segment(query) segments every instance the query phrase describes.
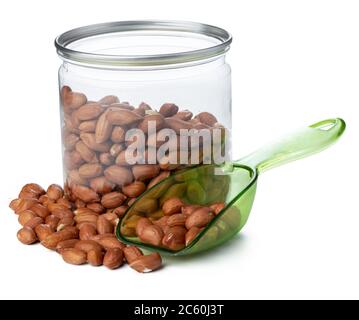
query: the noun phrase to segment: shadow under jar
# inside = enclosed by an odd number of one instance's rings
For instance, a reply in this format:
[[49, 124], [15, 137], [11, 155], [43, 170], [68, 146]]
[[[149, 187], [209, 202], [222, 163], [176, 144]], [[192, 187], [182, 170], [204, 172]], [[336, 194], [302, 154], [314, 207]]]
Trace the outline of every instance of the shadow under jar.
[[[230, 158], [231, 102], [231, 73], [229, 65], [225, 61], [225, 55], [228, 50], [232, 39], [226, 31], [217, 27], [197, 23], [173, 21], [128, 21], [93, 25], [79, 28], [63, 33], [55, 41], [58, 54], [63, 61], [59, 71], [60, 102], [65, 190], [66, 194], [79, 207], [91, 204], [94, 209], [99, 202], [106, 211], [112, 210], [120, 217], [139, 195], [175, 171], [202, 163], [222, 163]], [[153, 203], [153, 207], [145, 209], [149, 211], [157, 210], [157, 204]]]

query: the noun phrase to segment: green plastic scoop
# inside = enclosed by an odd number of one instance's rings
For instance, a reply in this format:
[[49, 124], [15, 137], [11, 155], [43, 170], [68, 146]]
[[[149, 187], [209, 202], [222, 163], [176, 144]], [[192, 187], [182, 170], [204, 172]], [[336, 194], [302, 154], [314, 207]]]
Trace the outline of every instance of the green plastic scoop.
[[[116, 232], [119, 240], [125, 243], [138, 246], [150, 251], [156, 251], [166, 255], [187, 255], [210, 249], [227, 241], [240, 231], [246, 223], [255, 197], [258, 175], [263, 172], [274, 167], [305, 157], [323, 150], [335, 142], [344, 132], [346, 125], [341, 118], [325, 120], [299, 130], [290, 135], [262, 148], [251, 154], [233, 163], [220, 166], [212, 165], [201, 165], [193, 168], [180, 171], [164, 180], [147, 191], [128, 209], [118, 225]], [[178, 251], [173, 251], [160, 247], [156, 247], [142, 243], [136, 236], [125, 234], [125, 227], [133, 215], [146, 211], [145, 207], [157, 202], [160, 206], [166, 199], [174, 196], [179, 197], [189, 204], [211, 204], [217, 202], [225, 202], [226, 206], [198, 235], [188, 246]]]

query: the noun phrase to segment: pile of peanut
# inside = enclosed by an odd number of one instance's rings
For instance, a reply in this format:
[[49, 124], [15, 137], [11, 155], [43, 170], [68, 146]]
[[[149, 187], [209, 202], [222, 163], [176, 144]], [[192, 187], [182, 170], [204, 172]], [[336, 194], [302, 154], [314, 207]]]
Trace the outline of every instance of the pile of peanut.
[[62, 257], [65, 262], [76, 265], [88, 263], [94, 266], [103, 265], [111, 269], [119, 268], [126, 260], [130, 267], [139, 272], [148, 272], [157, 269], [161, 266], [161, 257], [157, 252], [144, 256], [140, 249], [134, 246], [127, 246], [119, 241], [114, 234], [117, 223], [127, 207], [119, 206], [124, 200], [123, 194], [113, 193], [103, 197], [100, 202], [92, 203], [79, 202], [74, 203], [65, 198], [63, 189], [58, 185], [54, 184], [50, 185], [46, 192], [39, 184], [31, 183], [25, 185], [19, 194], [18, 198], [11, 201], [10, 207], [18, 216], [18, 220], [22, 227], [17, 234], [19, 241], [28, 245], [39, 242], [45, 247], [51, 250], [56, 250]]
[[160, 246], [175, 251], [180, 250], [189, 245], [196, 237], [212, 220], [225, 206], [224, 202], [219, 203], [215, 203], [209, 206], [191, 205], [186, 205], [180, 198], [174, 197], [165, 201], [162, 206], [163, 217], [156, 220], [146, 217], [142, 217], [134, 215], [129, 219], [136, 220], [136, 233], [139, 239], [144, 243], [150, 244], [154, 246]]
[[[84, 93], [72, 91], [70, 87], [64, 85], [61, 90], [61, 98], [63, 114], [63, 122], [64, 164], [66, 177], [65, 190], [66, 196], [73, 202], [99, 203], [101, 196], [109, 201], [112, 196], [119, 205], [131, 205], [137, 197], [147, 189], [169, 176], [170, 172], [184, 167], [179, 160], [177, 164], [168, 163], [171, 155], [167, 155], [164, 159], [156, 159], [156, 164], [148, 164], [148, 154], [151, 149], [157, 150], [165, 142], [150, 138], [148, 133], [149, 123], [155, 123], [156, 134], [167, 127], [175, 131], [179, 140], [180, 129], [206, 129], [210, 131], [216, 128], [224, 129], [215, 116], [207, 112], [202, 112], [193, 117], [192, 112], [185, 110], [179, 111], [178, 106], [172, 103], [166, 103], [159, 107], [158, 112], [145, 103], [141, 103], [137, 108], [126, 102], [120, 102], [118, 97], [113, 95], [106, 96], [96, 102], [89, 101]], [[145, 160], [145, 164], [128, 165], [125, 155], [126, 150], [133, 141], [125, 141], [126, 132], [135, 128], [139, 129], [146, 135], [146, 149], [141, 157]], [[181, 150], [177, 149], [175, 155], [178, 160]], [[120, 192], [116, 195], [106, 196], [113, 191]], [[188, 157], [190, 156], [191, 146], [189, 145]]]

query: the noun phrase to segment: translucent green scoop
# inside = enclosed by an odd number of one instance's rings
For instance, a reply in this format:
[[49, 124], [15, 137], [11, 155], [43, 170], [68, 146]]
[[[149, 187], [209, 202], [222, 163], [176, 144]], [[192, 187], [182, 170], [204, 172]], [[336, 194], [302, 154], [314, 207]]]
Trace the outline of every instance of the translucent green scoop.
[[[299, 130], [233, 163], [220, 166], [212, 165], [203, 165], [181, 171], [167, 178], [147, 191], [129, 208], [117, 227], [117, 236], [122, 242], [138, 246], [150, 251], [156, 251], [166, 255], [187, 255], [210, 249], [230, 239], [241, 230], [246, 223], [251, 210], [255, 195], [258, 175], [266, 170], [304, 157], [321, 151], [332, 144], [341, 136], [345, 129], [345, 123], [341, 118], [325, 120]], [[178, 251], [173, 251], [160, 247], [156, 247], [143, 243], [136, 237], [126, 234], [125, 230], [126, 224], [133, 215], [146, 211], [144, 207], [149, 206], [153, 203], [161, 204], [167, 199], [174, 196], [179, 197], [188, 204], [195, 204], [208, 205], [217, 202], [225, 202], [226, 206], [198, 235], [188, 246]]]

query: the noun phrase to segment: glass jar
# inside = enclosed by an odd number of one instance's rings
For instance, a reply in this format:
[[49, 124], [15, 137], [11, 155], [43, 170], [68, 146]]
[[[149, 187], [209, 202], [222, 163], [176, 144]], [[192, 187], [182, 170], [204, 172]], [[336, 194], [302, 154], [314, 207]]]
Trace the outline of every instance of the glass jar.
[[198, 23], [170, 21], [129, 21], [93, 25], [79, 28], [64, 33], [55, 40], [57, 51], [63, 62], [59, 70], [59, 80], [61, 107], [61, 119], [65, 188], [68, 197], [79, 204], [99, 202], [103, 195], [114, 191], [118, 194], [106, 208], [120, 207], [124, 209], [145, 190], [176, 170], [200, 163], [222, 163], [230, 157], [231, 101], [231, 69], [224, 59], [232, 40], [230, 34], [223, 29]]

